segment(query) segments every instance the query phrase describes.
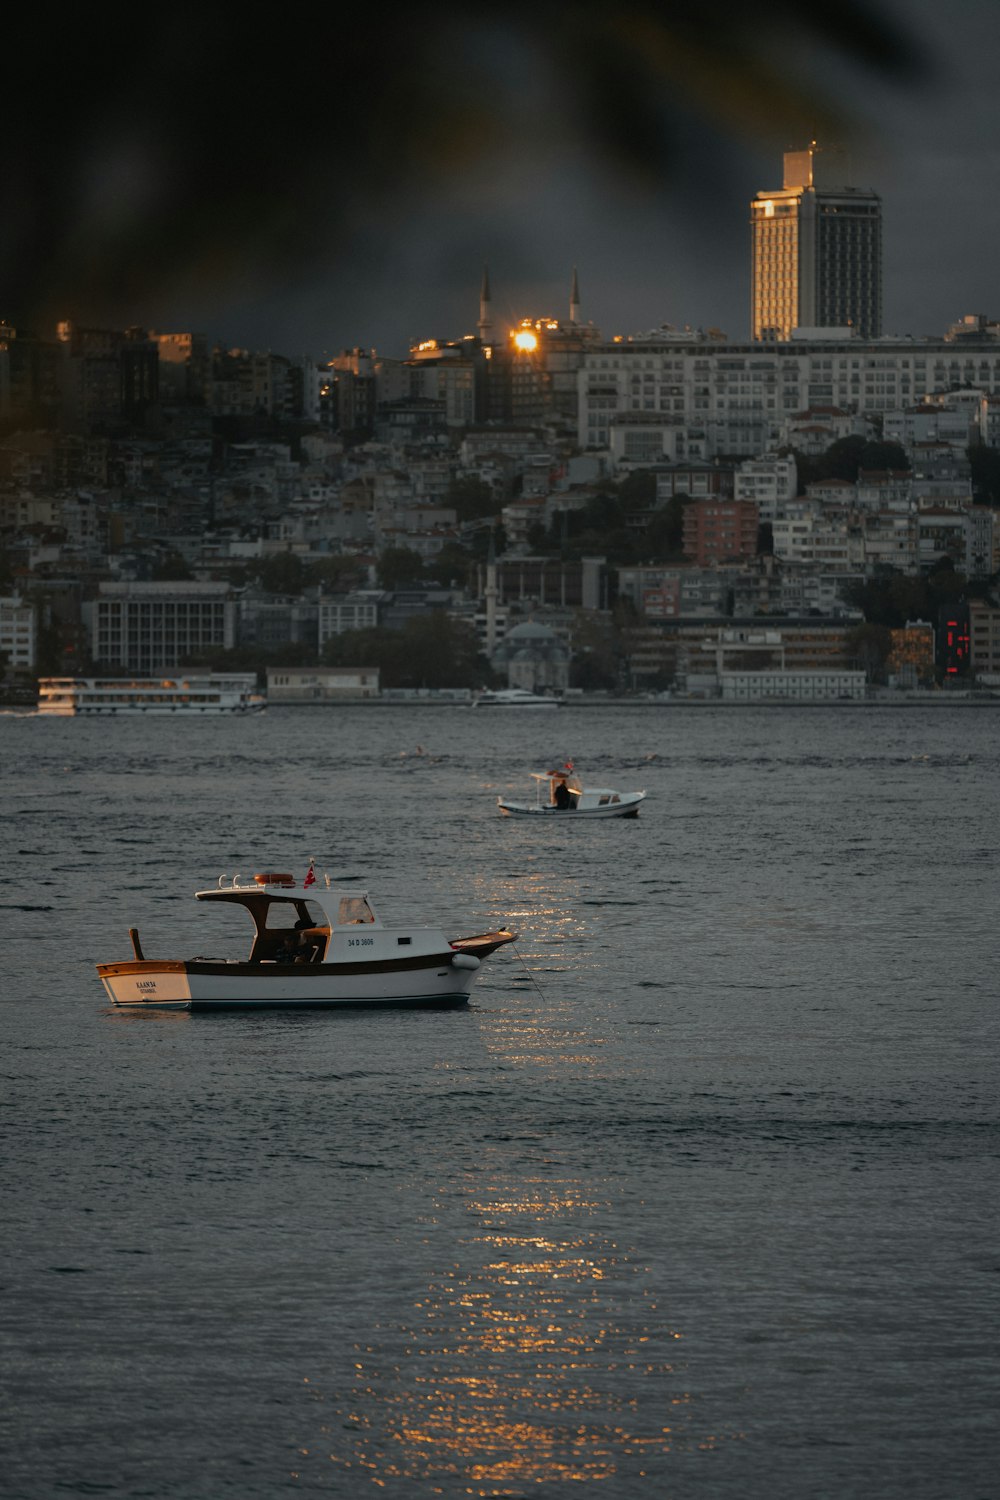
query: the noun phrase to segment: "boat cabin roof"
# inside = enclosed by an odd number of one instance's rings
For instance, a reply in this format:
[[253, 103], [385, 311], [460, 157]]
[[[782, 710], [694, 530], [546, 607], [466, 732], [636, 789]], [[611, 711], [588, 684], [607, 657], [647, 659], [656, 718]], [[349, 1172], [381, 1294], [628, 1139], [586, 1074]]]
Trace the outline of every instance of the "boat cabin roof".
[[242, 884], [235, 876], [232, 883], [195, 892], [197, 900], [241, 905], [249, 911], [259, 929], [266, 926], [268, 913], [271, 909], [285, 907], [293, 909], [298, 922], [309, 921], [313, 926], [342, 927], [364, 924], [382, 926], [370, 903], [367, 891], [360, 887], [329, 887], [316, 883], [306, 887], [285, 877], [275, 881], [255, 879], [253, 883]]

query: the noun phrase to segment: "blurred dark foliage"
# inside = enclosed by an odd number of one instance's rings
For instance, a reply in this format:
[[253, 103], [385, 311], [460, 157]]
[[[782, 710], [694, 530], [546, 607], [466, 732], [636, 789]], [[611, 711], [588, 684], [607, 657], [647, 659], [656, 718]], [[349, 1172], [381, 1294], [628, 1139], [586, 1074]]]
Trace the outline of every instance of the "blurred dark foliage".
[[467, 0], [418, 0], [406, 7], [332, 6], [259, 11], [222, 5], [18, 10], [5, 25], [5, 128], [0, 146], [5, 203], [0, 255], [0, 316], [31, 323], [58, 315], [85, 317], [171, 293], [209, 293], [236, 277], [262, 289], [279, 287], [309, 268], [341, 262], [361, 239], [392, 228], [405, 204], [489, 162], [491, 153], [512, 147], [529, 155], [546, 134], [570, 139], [645, 190], [660, 189], [706, 120], [725, 135], [791, 143], [817, 133], [828, 139], [847, 125], [835, 98], [822, 99], [816, 85], [823, 55], [835, 55], [885, 81], [916, 69], [910, 46], [869, 0], [843, 0], [832, 6], [789, 0], [637, 0], [614, 6], [594, 0], [523, 0], [492, 7]]

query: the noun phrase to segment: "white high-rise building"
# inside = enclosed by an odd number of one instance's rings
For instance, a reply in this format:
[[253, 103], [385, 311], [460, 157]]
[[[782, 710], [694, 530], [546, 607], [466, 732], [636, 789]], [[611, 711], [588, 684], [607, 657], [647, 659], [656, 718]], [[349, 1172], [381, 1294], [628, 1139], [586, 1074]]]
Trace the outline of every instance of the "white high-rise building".
[[850, 186], [850, 166], [843, 150], [821, 148], [813, 141], [806, 149], [784, 153], [784, 186], [779, 190], [758, 192], [750, 207], [752, 246], [751, 334], [754, 340], [788, 340], [795, 328], [852, 328], [861, 339], [875, 339], [881, 334], [881, 200], [875, 192]]

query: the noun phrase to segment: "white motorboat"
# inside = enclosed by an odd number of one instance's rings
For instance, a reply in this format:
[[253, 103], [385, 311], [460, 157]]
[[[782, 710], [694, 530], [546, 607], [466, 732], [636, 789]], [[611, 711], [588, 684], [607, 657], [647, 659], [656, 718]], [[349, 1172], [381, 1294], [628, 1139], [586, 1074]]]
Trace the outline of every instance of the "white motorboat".
[[520, 708], [555, 708], [560, 706], [560, 699], [542, 694], [536, 694], [524, 689], [513, 688], [482, 692], [473, 702], [473, 708], [497, 707]]
[[236, 1008], [274, 1008], [383, 1006], [444, 1007], [465, 1004], [481, 962], [498, 948], [515, 940], [518, 934], [506, 929], [449, 940], [442, 929], [407, 925], [385, 926], [376, 914], [364, 889], [317, 884], [311, 868], [301, 885], [288, 874], [258, 873], [248, 882], [222, 877], [216, 887], [195, 892], [198, 901], [243, 908], [253, 921], [254, 935], [247, 958], [146, 959], [135, 927], [129, 930], [134, 958], [96, 966], [105, 990], [114, 1006], [142, 1009], [205, 1010]]
[[497, 798], [499, 811], [505, 816], [518, 815], [563, 817], [570, 820], [588, 818], [634, 817], [638, 815], [639, 805], [646, 797], [646, 791], [621, 792], [611, 788], [586, 786], [572, 774], [572, 764], [563, 769], [531, 774], [536, 786], [534, 801], [516, 802], [504, 797]]

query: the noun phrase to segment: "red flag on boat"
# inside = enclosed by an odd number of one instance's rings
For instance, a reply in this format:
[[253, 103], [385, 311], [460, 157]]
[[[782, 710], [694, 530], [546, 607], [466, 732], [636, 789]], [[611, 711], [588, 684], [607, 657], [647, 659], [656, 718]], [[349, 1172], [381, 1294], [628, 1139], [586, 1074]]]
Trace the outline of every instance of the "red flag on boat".
[[303, 883], [305, 889], [316, 883], [315, 882], [314, 863], [311, 861]]

